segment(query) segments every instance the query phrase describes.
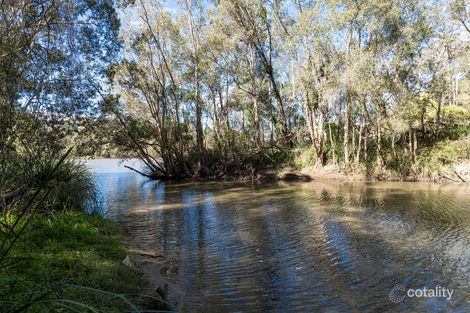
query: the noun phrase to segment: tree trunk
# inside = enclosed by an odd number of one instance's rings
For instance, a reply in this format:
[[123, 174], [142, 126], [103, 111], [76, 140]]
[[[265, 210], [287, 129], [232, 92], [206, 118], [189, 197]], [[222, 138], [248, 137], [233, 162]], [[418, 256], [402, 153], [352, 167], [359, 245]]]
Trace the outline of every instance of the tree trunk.
[[412, 131], [411, 126], [408, 132], [408, 145], [409, 155], [412, 156], [413, 145], [412, 140]]
[[197, 163], [197, 174], [200, 175], [203, 167], [203, 161], [204, 143], [203, 138], [202, 115], [202, 105], [200, 97], [200, 87], [199, 64], [199, 40], [196, 28], [195, 30], [193, 11], [193, 0], [186, 0], [186, 8], [188, 11], [188, 17], [189, 31], [190, 31], [193, 48], [194, 66], [194, 75], [195, 93], [196, 115], [196, 141]]
[[216, 144], [219, 150], [221, 150], [221, 146], [220, 129], [220, 124], [218, 111], [217, 102], [216, 98], [217, 98], [215, 90], [212, 87], [211, 89], [213, 105], [213, 119], [214, 139]]
[[360, 156], [362, 140], [363, 136], [364, 127], [365, 119], [364, 112], [362, 112], [361, 115], [361, 119], [359, 133], [358, 143], [355, 160], [355, 164], [358, 165], [360, 160]]
[[349, 163], [349, 117], [350, 99], [349, 95], [347, 95], [345, 104], [344, 121], [344, 134], [343, 138], [344, 138], [343, 142], [344, 160], [346, 165], [350, 164]]
[[[347, 85], [346, 92], [346, 96], [344, 116], [344, 135], [343, 140], [344, 160], [346, 165], [350, 164], [349, 163], [349, 132], [350, 114], [351, 96], [349, 91], [349, 87]], [[347, 42], [347, 57], [349, 58], [350, 53], [351, 49], [352, 38], [353, 26], [352, 20], [349, 20], [349, 30]], [[349, 64], [349, 59], [347, 61]]]
[[324, 139], [324, 123], [325, 111], [324, 96], [322, 87], [320, 82], [320, 87], [318, 90], [318, 121], [313, 118], [315, 134], [316, 164], [316, 168], [322, 168], [324, 163], [323, 151]]
[[317, 138], [316, 159], [316, 167], [318, 168], [322, 168], [324, 163], [323, 151], [324, 139], [324, 114], [323, 103], [319, 111], [319, 117], [317, 133]]
[[307, 115], [307, 119], [306, 120], [312, 144], [313, 145], [315, 145], [315, 141], [316, 135], [314, 127], [314, 114], [310, 99], [309, 91], [307, 89], [306, 91], [305, 108]]
[[441, 114], [441, 110], [442, 104], [444, 100], [444, 93], [441, 93], [441, 96], [439, 101], [438, 102], [437, 110], [436, 114], [435, 125], [435, 140], [438, 140], [440, 136], [440, 132]]
[[353, 158], [356, 150], [356, 137], [355, 132], [356, 134], [354, 122], [353, 125], [350, 125], [351, 133], [351, 144], [352, 142], [351, 151], [351, 158]]
[[380, 119], [377, 124], [376, 133], [376, 152], [377, 162], [377, 166], [380, 172], [382, 170], [384, 165], [381, 153], [381, 134]]
[[364, 155], [364, 159], [367, 163], [368, 155], [368, 135], [366, 127], [364, 130], [364, 146], [363, 144], [364, 152], [363, 150]]
[[198, 64], [196, 64], [195, 69], [195, 82], [196, 90], [195, 94], [196, 100], [196, 139], [197, 143], [196, 143], [198, 159], [198, 173], [202, 170], [203, 163], [203, 159], [204, 143], [203, 138], [202, 115], [202, 107], [200, 99], [200, 90], [199, 69]]
[[250, 66], [251, 90], [251, 95], [253, 107], [253, 116], [254, 138], [255, 144], [257, 148], [260, 148], [262, 144], [261, 139], [261, 134], [259, 114], [258, 95], [256, 78], [255, 67], [255, 55], [254, 48], [251, 48], [250, 51], [249, 66]]
[[333, 158], [333, 164], [336, 164], [336, 159], [335, 148], [335, 144], [333, 140], [332, 132], [331, 127], [331, 121], [328, 125], [329, 131], [330, 146], [331, 146]]

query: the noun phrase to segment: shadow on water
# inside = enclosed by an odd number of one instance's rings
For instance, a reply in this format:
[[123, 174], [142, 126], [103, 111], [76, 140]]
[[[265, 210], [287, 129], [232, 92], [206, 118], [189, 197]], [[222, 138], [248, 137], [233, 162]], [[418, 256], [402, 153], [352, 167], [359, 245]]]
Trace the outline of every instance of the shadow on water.
[[[150, 182], [132, 173], [96, 173], [105, 199], [110, 206], [108, 216], [125, 225], [140, 248], [157, 250], [177, 261], [178, 270], [174, 278], [182, 284], [187, 301], [207, 312], [259, 312], [263, 311], [292, 312], [409, 312], [464, 311], [469, 308], [470, 292], [470, 186], [448, 186], [414, 183], [338, 183], [316, 182], [297, 184], [279, 183], [265, 184], [216, 182], [196, 183], [192, 182], [178, 183]], [[400, 303], [392, 303], [389, 298], [390, 291], [397, 283], [413, 288], [447, 287], [454, 290], [452, 298], [406, 298]]]

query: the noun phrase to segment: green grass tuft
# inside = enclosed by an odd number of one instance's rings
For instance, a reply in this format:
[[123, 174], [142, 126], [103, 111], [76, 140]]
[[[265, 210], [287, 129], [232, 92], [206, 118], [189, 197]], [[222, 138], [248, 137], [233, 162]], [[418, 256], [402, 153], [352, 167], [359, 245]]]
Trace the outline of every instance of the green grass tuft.
[[107, 312], [123, 312], [130, 311], [132, 307], [122, 298], [115, 296], [121, 294], [138, 294], [141, 289], [140, 274], [134, 270], [125, 266], [121, 262], [130, 252], [126, 242], [126, 234], [120, 226], [99, 216], [73, 211], [63, 211], [52, 214], [36, 216], [9, 255], [0, 272], [0, 307], [3, 312], [9, 312], [20, 308], [26, 304], [28, 312], [63, 311], [64, 305], [82, 312], [92, 312], [91, 308]]

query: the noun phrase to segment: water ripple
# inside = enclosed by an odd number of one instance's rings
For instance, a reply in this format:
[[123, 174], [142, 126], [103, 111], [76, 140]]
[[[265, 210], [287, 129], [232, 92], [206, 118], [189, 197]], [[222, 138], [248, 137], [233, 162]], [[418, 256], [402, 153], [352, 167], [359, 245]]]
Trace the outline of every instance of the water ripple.
[[[109, 215], [124, 224], [138, 245], [147, 249], [156, 249], [178, 261], [178, 279], [186, 289], [187, 301], [207, 312], [383, 312], [400, 310], [404, 312], [462, 310], [468, 305], [470, 274], [470, 198], [457, 186], [443, 188], [425, 184], [354, 184], [326, 183], [253, 185], [236, 183], [197, 183], [145, 185], [113, 178], [110, 190], [119, 190], [114, 197], [108, 195], [108, 201], [116, 204]], [[411, 298], [398, 305], [387, 299], [392, 286], [404, 282], [410, 286], [446, 286], [456, 291], [451, 301], [439, 299], [433, 301]]]

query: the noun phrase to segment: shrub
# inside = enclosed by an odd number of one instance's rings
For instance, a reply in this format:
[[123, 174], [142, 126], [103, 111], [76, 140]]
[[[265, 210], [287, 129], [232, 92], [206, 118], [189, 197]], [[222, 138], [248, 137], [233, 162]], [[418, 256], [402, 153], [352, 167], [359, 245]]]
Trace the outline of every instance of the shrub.
[[[97, 186], [93, 174], [88, 170], [84, 164], [71, 159], [66, 159], [57, 169], [53, 174], [49, 182], [49, 186], [52, 187], [48, 196], [41, 206], [43, 210], [59, 211], [63, 210], [82, 211], [90, 212], [100, 210], [100, 206]], [[34, 186], [41, 182], [56, 165], [59, 160], [58, 158], [37, 163], [33, 172], [31, 184]]]
[[295, 156], [293, 164], [295, 168], [301, 168], [309, 166], [315, 165], [316, 159], [316, 153], [315, 149], [311, 146], [306, 146], [308, 147], [301, 148], [298, 150]]
[[442, 173], [445, 167], [470, 158], [470, 137], [468, 137], [455, 141], [445, 140], [431, 147], [424, 149], [419, 156], [417, 162], [418, 166], [423, 173]]

